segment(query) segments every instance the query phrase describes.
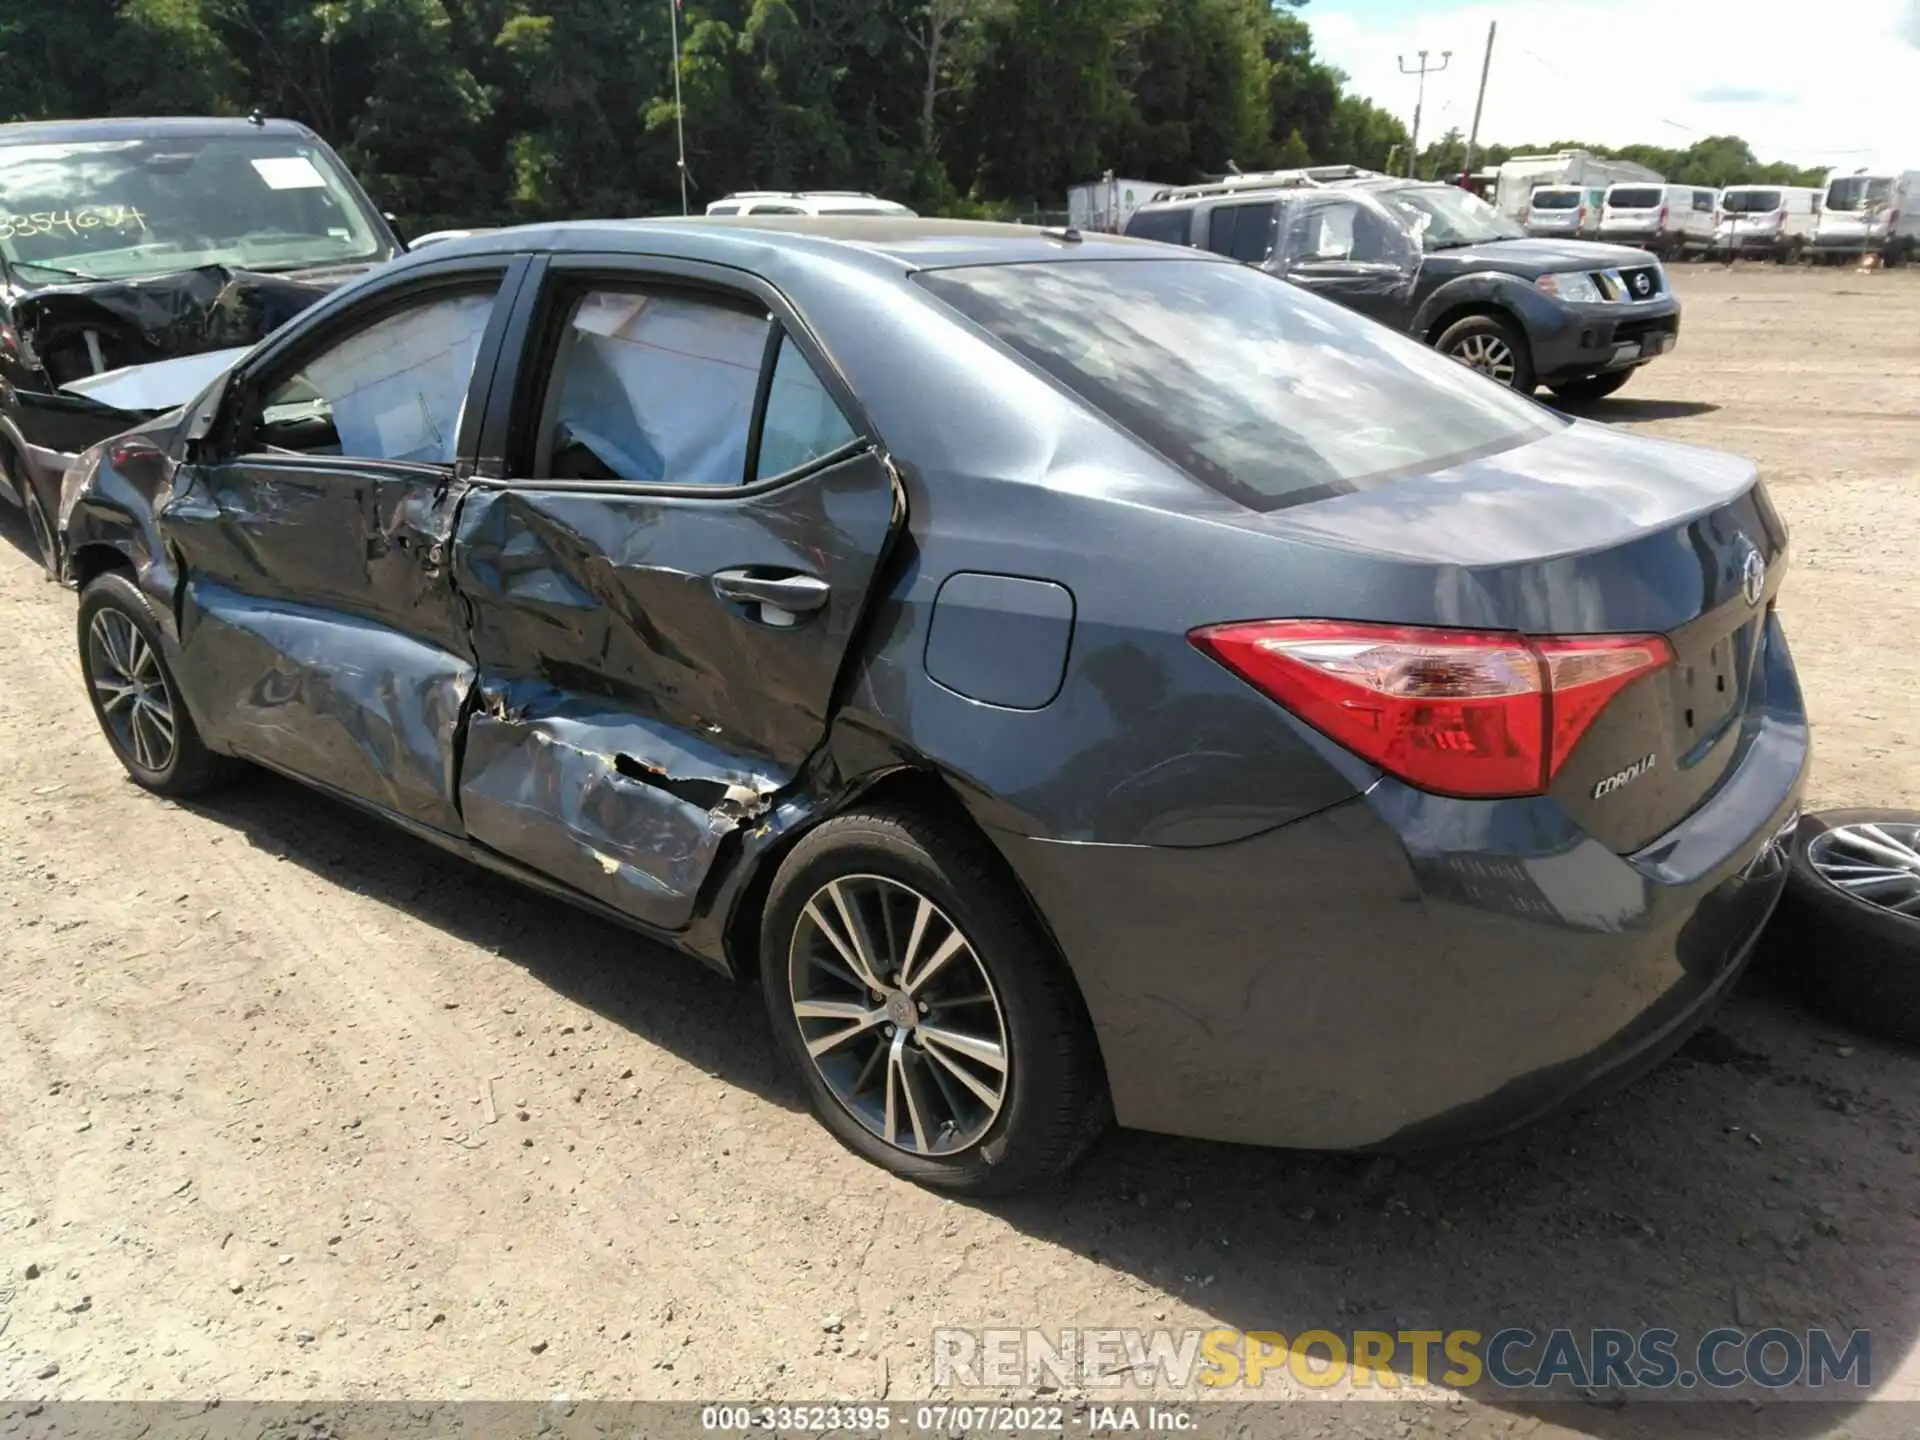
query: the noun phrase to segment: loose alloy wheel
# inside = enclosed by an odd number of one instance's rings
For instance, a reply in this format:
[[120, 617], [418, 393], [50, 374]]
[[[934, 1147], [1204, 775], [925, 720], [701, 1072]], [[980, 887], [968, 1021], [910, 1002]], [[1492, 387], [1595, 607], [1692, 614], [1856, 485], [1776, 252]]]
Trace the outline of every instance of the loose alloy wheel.
[[861, 1157], [918, 1183], [956, 1194], [1004, 1194], [1057, 1180], [1096, 1141], [1112, 1114], [1089, 1015], [1069, 970], [1001, 858], [961, 819], [893, 803], [836, 814], [805, 833], [780, 863], [762, 909], [760, 955], [763, 996], [775, 1036], [824, 1128]]
[[234, 762], [208, 751], [196, 729], [163, 653], [160, 627], [146, 598], [130, 575], [117, 569], [95, 577], [82, 592], [78, 618], [79, 660], [93, 710], [117, 758], [138, 785], [164, 795], [182, 797], [202, 791], [222, 778]]
[[891, 1146], [915, 1155], [951, 1155], [978, 1142], [1001, 1112], [1010, 1080], [1006, 1026], [990, 979], [963, 933], [937, 905], [907, 885], [880, 876], [856, 875], [827, 882], [806, 903], [790, 949], [790, 998], [809, 1056], [832, 1095], [867, 1129]]
[[123, 611], [104, 608], [94, 614], [87, 630], [88, 671], [99, 709], [116, 749], [147, 771], [164, 772], [173, 761], [177, 737], [174, 704], [154, 650]]
[[1920, 1046], [1920, 810], [1854, 809], [1811, 814], [1801, 820], [1781, 902], [1763, 940], [1759, 957], [1762, 972], [1815, 1008], [1865, 1031]]
[[1856, 898], [1898, 914], [1920, 917], [1920, 823], [1883, 822], [1839, 825], [1813, 838], [1807, 856], [1812, 867], [1836, 888]]

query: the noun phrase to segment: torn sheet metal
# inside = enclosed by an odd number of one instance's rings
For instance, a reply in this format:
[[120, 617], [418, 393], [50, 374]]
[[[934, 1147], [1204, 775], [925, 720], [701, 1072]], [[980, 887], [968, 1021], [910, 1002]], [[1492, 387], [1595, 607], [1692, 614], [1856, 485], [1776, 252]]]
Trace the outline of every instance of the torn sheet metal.
[[239, 346], [116, 369], [66, 382], [60, 390], [110, 408], [147, 418], [183, 406], [233, 366], [251, 347]]
[[58, 385], [106, 370], [221, 349], [251, 346], [329, 293], [336, 285], [243, 271], [224, 266], [209, 266], [157, 277], [51, 286], [20, 297], [14, 304], [14, 326], [35, 360]]
[[677, 931], [689, 924], [700, 887], [725, 836], [762, 816], [785, 780], [658, 722], [540, 684], [512, 684], [482, 692], [467, 727], [458, 793], [468, 836], [651, 926]]
[[263, 759], [442, 831], [460, 833], [453, 772], [459, 722], [475, 673], [464, 659], [368, 620], [289, 602], [260, 600], [207, 582], [189, 580], [181, 609], [182, 687], [191, 696], [231, 698], [221, 711], [194, 716], [215, 747]]

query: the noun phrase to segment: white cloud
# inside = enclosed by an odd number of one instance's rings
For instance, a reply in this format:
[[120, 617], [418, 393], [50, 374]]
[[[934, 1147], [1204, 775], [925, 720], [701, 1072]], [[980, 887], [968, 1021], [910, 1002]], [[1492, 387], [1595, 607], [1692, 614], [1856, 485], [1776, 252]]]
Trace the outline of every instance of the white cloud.
[[1324, 0], [1305, 8], [1319, 54], [1351, 75], [1354, 89], [1411, 121], [1416, 82], [1400, 74], [1395, 56], [1452, 50], [1447, 70], [1428, 77], [1422, 143], [1453, 126], [1469, 130], [1489, 20], [1499, 24], [1480, 132], [1482, 143], [1524, 143], [1576, 138], [1602, 144], [1646, 143], [1682, 147], [1713, 133], [1746, 137], [1760, 159], [1817, 165], [1920, 168], [1920, 0], [1826, 0], [1812, 7], [1771, 0], [1506, 0], [1441, 8], [1430, 4], [1387, 21], [1361, 0]]

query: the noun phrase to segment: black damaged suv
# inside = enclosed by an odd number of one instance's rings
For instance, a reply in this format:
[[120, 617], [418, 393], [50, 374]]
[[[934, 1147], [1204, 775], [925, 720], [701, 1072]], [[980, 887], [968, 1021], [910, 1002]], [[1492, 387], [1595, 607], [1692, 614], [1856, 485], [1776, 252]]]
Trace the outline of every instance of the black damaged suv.
[[400, 253], [401, 242], [333, 151], [314, 132], [294, 122], [256, 117], [97, 120], [0, 125], [0, 498], [22, 505], [50, 575], [58, 572], [59, 492], [67, 462], [80, 450], [146, 419], [149, 412], [88, 398], [92, 378], [121, 368], [251, 345], [337, 285]]
[[1349, 172], [1356, 178], [1318, 179], [1315, 172], [1290, 172], [1284, 177], [1238, 177], [1222, 184], [1174, 191], [1135, 212], [1125, 227], [1129, 236], [1201, 248], [1244, 261], [1425, 341], [1450, 356], [1526, 394], [1541, 386], [1574, 403], [1596, 400], [1619, 390], [1637, 367], [1673, 348], [1681, 312], [1661, 264], [1638, 249], [1575, 240], [1531, 239], [1491, 205], [1456, 187]]

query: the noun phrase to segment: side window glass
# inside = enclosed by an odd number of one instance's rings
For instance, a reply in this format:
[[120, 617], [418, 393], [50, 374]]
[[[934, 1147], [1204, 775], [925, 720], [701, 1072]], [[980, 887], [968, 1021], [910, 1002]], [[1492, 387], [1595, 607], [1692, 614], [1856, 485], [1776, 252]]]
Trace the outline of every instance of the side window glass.
[[1306, 260], [1346, 260], [1352, 257], [1355, 240], [1355, 220], [1358, 208], [1344, 203], [1317, 207], [1306, 219], [1306, 241], [1302, 256]]
[[1276, 223], [1277, 206], [1273, 204], [1219, 206], [1209, 216], [1207, 250], [1247, 263], [1261, 264], [1273, 254]]
[[1227, 256], [1232, 253], [1233, 243], [1240, 207], [1230, 206], [1219, 206], [1212, 211], [1208, 218], [1206, 248], [1213, 253]]
[[562, 333], [549, 382], [535, 461], [536, 477], [726, 486], [743, 483], [750, 422], [770, 324], [766, 317], [684, 295], [594, 290], [578, 301]]
[[782, 338], [765, 410], [755, 479], [762, 479], [788, 473], [857, 439], [855, 431], [821, 383], [806, 357], [789, 339]]
[[265, 449], [356, 458], [452, 464], [460, 423], [480, 342], [494, 306], [495, 289], [440, 294], [390, 314], [317, 354], [267, 394], [253, 441]]

